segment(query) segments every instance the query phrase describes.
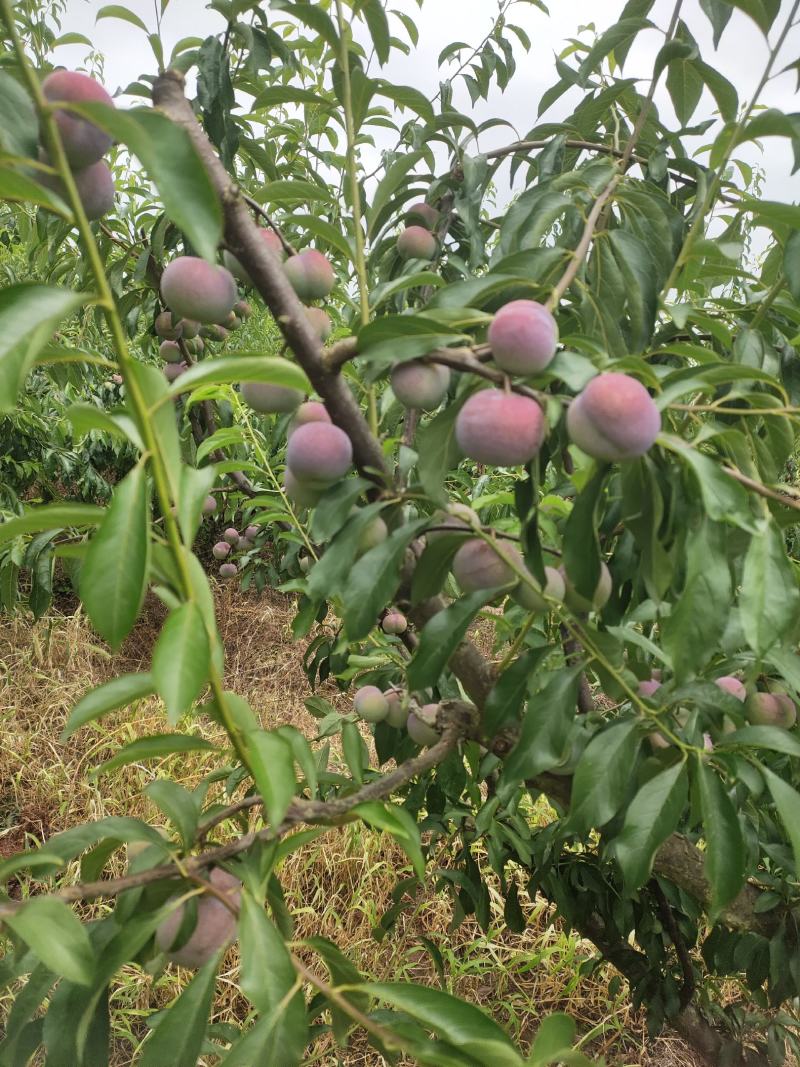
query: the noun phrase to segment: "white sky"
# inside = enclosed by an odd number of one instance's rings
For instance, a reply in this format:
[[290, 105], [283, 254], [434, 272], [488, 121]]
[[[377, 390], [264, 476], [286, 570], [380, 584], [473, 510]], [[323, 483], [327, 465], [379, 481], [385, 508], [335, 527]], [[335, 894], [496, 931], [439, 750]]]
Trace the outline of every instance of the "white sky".
[[[600, 31], [613, 24], [624, 5], [624, 0], [548, 0], [552, 15], [546, 16], [526, 0], [519, 0], [507, 18], [525, 28], [534, 43], [530, 54], [515, 46], [518, 71], [504, 95], [495, 89], [488, 103], [482, 101], [472, 110], [466, 90], [457, 90], [454, 105], [479, 121], [491, 117], [507, 118], [523, 136], [537, 122], [536, 111], [542, 92], [557, 80], [554, 58], [581, 24], [592, 21]], [[420, 28], [420, 46], [409, 58], [395, 52], [381, 73], [394, 81], [407, 83], [433, 95], [442, 76], [436, 65], [439, 50], [456, 38], [474, 44], [481, 41], [491, 25], [497, 0], [425, 0], [422, 13], [414, 0], [394, 0], [386, 6], [408, 11]], [[144, 33], [118, 20], [102, 20], [95, 25], [95, 16], [106, 0], [69, 0], [62, 30], [84, 32], [106, 56], [106, 85], [112, 92], [136, 79], [142, 73], [156, 73], [156, 64]], [[704, 60], [722, 71], [736, 86], [741, 101], [749, 98], [767, 61], [768, 47], [760, 31], [747, 16], [735, 10], [716, 54], [713, 50], [710, 26], [697, 0], [684, 0], [682, 14], [700, 45]], [[761, 162], [768, 174], [763, 197], [795, 202], [800, 196], [800, 172], [791, 177], [792, 154], [788, 142], [772, 137], [764, 142], [763, 153], [755, 146], [743, 146], [737, 154], [753, 163]], [[186, 36], [206, 36], [224, 28], [223, 18], [197, 0], [170, 0], [161, 25], [166, 55], [177, 40]], [[642, 34], [626, 63], [624, 75], [649, 78], [663, 37], [655, 30]], [[761, 97], [762, 103], [790, 111], [800, 110], [795, 73], [774, 77]], [[800, 27], [794, 27], [775, 70], [779, 70], [800, 55]], [[154, 0], [126, 0], [126, 6], [141, 16], [151, 30], [155, 30]], [[571, 90], [542, 119], [555, 122], [574, 107], [580, 90]], [[479, 147], [488, 150], [513, 140], [510, 130], [500, 127], [486, 132]], [[85, 58], [86, 46], [64, 46], [57, 51], [58, 62], [76, 66]], [[667, 26], [675, 0], [657, 0], [651, 18], [660, 27]], [[667, 93], [662, 87], [655, 98], [661, 114], [672, 125], [674, 117]], [[691, 122], [709, 116], [714, 105], [707, 93]], [[787, 15], [790, 0], [782, 0], [782, 10], [772, 31], [774, 40]]]

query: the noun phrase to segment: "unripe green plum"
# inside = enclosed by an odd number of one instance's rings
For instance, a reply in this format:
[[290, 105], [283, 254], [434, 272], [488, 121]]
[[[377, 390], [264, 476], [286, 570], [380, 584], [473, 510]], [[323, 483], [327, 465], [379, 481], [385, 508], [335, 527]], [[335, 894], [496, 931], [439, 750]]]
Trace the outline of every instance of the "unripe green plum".
[[[286, 254], [279, 236], [270, 228], [265, 227], [259, 229], [259, 235], [262, 239], [267, 250], [275, 257], [278, 262], [282, 262], [285, 258]], [[226, 250], [223, 254], [223, 261], [225, 266], [236, 279], [252, 287], [252, 280], [248, 273], [240, 262], [233, 254]]]
[[462, 407], [457, 416], [455, 434], [458, 445], [466, 456], [481, 463], [498, 466], [515, 466], [527, 463], [538, 454], [545, 437], [546, 421], [541, 407], [533, 400], [515, 393], [505, 393], [497, 389], [488, 389], [473, 394]]
[[206, 515], [214, 512], [217, 508], [217, 501], [215, 497], [209, 494], [205, 499], [202, 506], [202, 514]]
[[249, 381], [241, 384], [241, 396], [245, 403], [255, 411], [267, 414], [293, 412], [302, 402], [303, 394], [298, 390], [270, 383]]
[[309, 323], [313, 330], [320, 340], [324, 342], [331, 334], [333, 327], [329, 316], [323, 309], [313, 306], [305, 307], [305, 313]]
[[434, 703], [430, 703], [410, 713], [407, 720], [407, 729], [409, 737], [420, 747], [434, 745], [439, 739], [439, 732], [435, 729], [440, 705]]
[[[236, 933], [237, 915], [215, 896], [205, 893], [197, 900], [197, 914], [195, 928], [183, 945], [171, 952], [171, 947], [175, 942], [181, 930], [186, 904], [181, 904], [163, 921], [156, 931], [155, 940], [158, 947], [173, 963], [189, 968], [199, 968], [209, 961], [218, 951], [232, 942]], [[213, 868], [208, 879], [211, 885], [228, 899], [234, 908], [238, 908], [241, 894], [241, 882], [222, 868]], [[236, 566], [231, 563], [224, 566]]]
[[183, 336], [183, 326], [184, 320], [178, 319], [169, 311], [163, 311], [156, 317], [154, 326], [155, 332], [158, 336], [166, 340], [176, 341]]
[[173, 382], [188, 369], [188, 364], [184, 362], [178, 363], [168, 363], [164, 365], [163, 372], [169, 383]]
[[311, 561], [309, 557], [304, 555], [304, 556], [299, 557], [298, 562], [299, 568], [301, 572], [305, 574], [309, 572], [311, 565]]
[[335, 275], [329, 260], [321, 253], [313, 249], [308, 249], [289, 258], [284, 265], [284, 271], [297, 296], [303, 301], [322, 299], [330, 294], [335, 284]]
[[438, 250], [438, 242], [436, 238], [428, 229], [418, 225], [412, 225], [405, 228], [398, 237], [396, 245], [400, 257], [405, 260], [420, 259], [429, 261], [434, 259]]
[[452, 564], [452, 572], [463, 593], [467, 594], [487, 589], [491, 589], [509, 585], [517, 581], [516, 576], [511, 568], [494, 550], [492, 546], [480, 538], [472, 538], [464, 543], [455, 554]]
[[224, 325], [217, 323], [200, 326], [200, 337], [216, 343], [223, 343], [229, 336], [230, 332]]
[[235, 280], [225, 268], [193, 256], [183, 256], [175, 259], [166, 266], [161, 279], [161, 294], [166, 305], [177, 315], [195, 320], [201, 323], [218, 323], [227, 317], [238, 297]]
[[287, 433], [287, 437], [291, 437], [292, 433], [300, 426], [312, 422], [319, 422], [330, 423], [331, 419], [323, 403], [316, 401], [308, 401], [301, 404], [295, 413], [289, 425]]
[[324, 487], [309, 484], [296, 478], [288, 468], [284, 472], [283, 486], [286, 493], [290, 500], [301, 507], [312, 508], [317, 504], [324, 491]]
[[238, 572], [237, 563], [232, 562], [221, 563], [219, 570], [220, 577], [227, 580], [236, 576]]
[[178, 321], [182, 332], [182, 337], [187, 340], [197, 339], [201, 328], [200, 323], [192, 319], [183, 318]]
[[498, 366], [509, 374], [522, 375], [534, 375], [545, 369], [555, 356], [558, 340], [558, 327], [550, 311], [539, 303], [529, 300], [516, 300], [506, 305], [497, 312], [488, 330], [488, 342], [491, 348], [493, 357]]
[[203, 352], [205, 345], [202, 337], [199, 336], [187, 339], [183, 342], [187, 350], [190, 354], [197, 355], [201, 354]]
[[297, 480], [318, 486], [327, 486], [341, 479], [351, 467], [353, 457], [351, 441], [344, 431], [331, 423], [319, 422], [307, 422], [294, 430], [287, 444], [286, 458], [287, 466]]
[[435, 230], [440, 218], [440, 212], [433, 206], [423, 201], [420, 201], [413, 204], [407, 209], [405, 217], [407, 224], [425, 228], [430, 231]]
[[657, 407], [645, 387], [635, 379], [622, 373], [608, 372], [594, 377], [569, 406], [566, 420], [567, 430], [572, 441], [589, 456], [608, 462], [624, 461], [644, 455], [653, 445], [661, 429], [661, 417]]
[[610, 598], [613, 587], [611, 575], [605, 562], [601, 561], [600, 574], [593, 598], [588, 600], [577, 593], [564, 567], [559, 568], [561, 574], [564, 579], [566, 588], [565, 602], [572, 612], [583, 613], [591, 611], [601, 611]]
[[723, 676], [715, 680], [715, 684], [721, 689], [742, 702], [747, 699], [747, 693], [746, 688], [742, 682], [734, 676]]
[[388, 536], [388, 528], [382, 517], [379, 515], [373, 518], [361, 532], [358, 540], [357, 549], [357, 555], [359, 557], [385, 541]]
[[794, 726], [797, 718], [796, 704], [784, 693], [773, 693], [757, 692], [749, 695], [745, 702], [745, 716], [752, 725], [771, 725], [788, 729]]
[[518, 562], [529, 578], [532, 584], [520, 581], [511, 594], [513, 600], [530, 613], [543, 614], [549, 612], [552, 606], [545, 597], [558, 601], [563, 601], [565, 594], [565, 583], [563, 577], [557, 569], [549, 566], [545, 566], [546, 583], [543, 592], [539, 583], [525, 565], [520, 554]]
[[240, 536], [239, 532], [234, 528], [231, 527], [226, 529], [223, 534], [223, 537], [226, 542], [232, 546], [238, 544]]
[[216, 560], [223, 560], [230, 554], [231, 548], [231, 544], [226, 541], [220, 541], [215, 544], [212, 549], [212, 554]]
[[417, 360], [400, 363], [392, 369], [391, 376], [391, 386], [397, 400], [406, 408], [427, 411], [435, 410], [441, 403], [447, 394], [450, 382], [450, 369], [436, 364], [427, 364]]
[[[106, 163], [101, 160], [72, 173], [78, 195], [87, 218], [92, 221], [98, 220], [112, 210], [114, 205], [115, 188], [113, 176]], [[38, 179], [41, 184], [57, 193], [65, 202], [69, 202], [66, 188], [58, 175], [42, 172]]]
[[354, 696], [354, 709], [359, 718], [367, 722], [376, 723], [383, 721], [388, 716], [389, 704], [382, 691], [375, 686], [369, 685], [359, 689]]
[[408, 623], [406, 618], [401, 612], [389, 612], [384, 617], [381, 624], [384, 634], [398, 636], [406, 632], [408, 628]]
[[398, 690], [393, 688], [383, 692], [389, 708], [386, 719], [389, 725], [396, 729], [400, 729], [406, 726], [409, 716], [409, 709], [407, 701], [404, 700], [403, 694]]
[[[112, 138], [92, 122], [67, 111], [56, 109], [54, 115], [67, 159], [73, 168], [86, 168], [100, 160], [112, 145]], [[101, 103], [111, 108], [115, 107], [113, 99], [97, 81], [85, 74], [64, 70], [56, 70], [46, 77], [42, 84], [42, 91], [48, 103], [60, 102], [77, 104], [88, 103]]]
[[163, 340], [159, 347], [159, 354], [164, 361], [170, 363], [180, 363], [183, 359], [183, 355], [180, 346], [177, 342], [168, 340]]

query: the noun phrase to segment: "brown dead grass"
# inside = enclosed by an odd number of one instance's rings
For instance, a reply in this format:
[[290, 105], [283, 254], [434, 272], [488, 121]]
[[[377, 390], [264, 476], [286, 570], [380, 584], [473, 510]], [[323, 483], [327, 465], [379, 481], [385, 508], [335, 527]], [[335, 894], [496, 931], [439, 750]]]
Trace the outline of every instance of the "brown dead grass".
[[[577, 978], [577, 966], [592, 955], [590, 946], [565, 932], [542, 900], [528, 907], [528, 928], [520, 935], [511, 934], [502, 923], [502, 899], [493, 899], [493, 927], [487, 936], [471, 921], [448, 933], [451, 912], [447, 895], [429, 891], [400, 916], [395, 929], [379, 943], [371, 933], [391, 901], [391, 891], [409, 862], [390, 840], [351, 823], [290, 856], [280, 874], [299, 937], [320, 934], [336, 942], [367, 976], [378, 980], [403, 979], [434, 985], [440, 980], [420, 938], [430, 937], [445, 958], [448, 989], [481, 1005], [527, 1045], [542, 1016], [557, 1009], [574, 1015], [582, 1032], [596, 1031], [589, 1048], [620, 1067], [693, 1067], [699, 1063], [679, 1040], [669, 1034], [649, 1042], [641, 1015], [631, 1010], [624, 994], [608, 990], [614, 971], [603, 967], [590, 978]], [[132, 814], [158, 823], [164, 820], [141, 793], [145, 784], [167, 773], [190, 787], [215, 765], [215, 753], [181, 756], [129, 766], [96, 781], [87, 773], [134, 737], [167, 730], [161, 706], [154, 698], [88, 726], [64, 744], [58, 739], [70, 709], [87, 690], [118, 673], [146, 668], [164, 613], [154, 600], [119, 654], [112, 657], [81, 616], [53, 616], [32, 627], [25, 617], [0, 620], [0, 856], [40, 843], [59, 830], [110, 814]], [[218, 616], [226, 653], [226, 685], [248, 699], [266, 726], [289, 722], [313, 736], [316, 722], [302, 704], [309, 690], [290, 631], [291, 607], [277, 595], [244, 595], [227, 585], [218, 590]], [[154, 980], [134, 966], [126, 968], [112, 993], [115, 1042], [113, 1067], [133, 1063], [132, 1049], [146, 1032], [144, 1017], [173, 999], [186, 975], [170, 970]], [[237, 988], [237, 955], [232, 949], [219, 979], [215, 1021], [242, 1021], [247, 1007]], [[327, 1067], [376, 1067], [384, 1062], [358, 1035], [348, 1049], [336, 1051], [323, 1041], [316, 1045], [314, 1062]], [[199, 720], [184, 727], [224, 743], [220, 729]], [[322, 691], [334, 704], [341, 699], [334, 685]], [[0, 1022], [9, 1002], [0, 996]]]

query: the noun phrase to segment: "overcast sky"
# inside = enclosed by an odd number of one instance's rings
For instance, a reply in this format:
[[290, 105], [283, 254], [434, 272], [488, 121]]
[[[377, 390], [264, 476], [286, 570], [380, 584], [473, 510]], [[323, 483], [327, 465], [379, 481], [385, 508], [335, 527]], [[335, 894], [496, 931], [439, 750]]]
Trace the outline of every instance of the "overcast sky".
[[[534, 44], [527, 57], [520, 46], [515, 48], [518, 65], [516, 76], [504, 94], [494, 90], [488, 103], [482, 101], [472, 110], [465, 90], [456, 94], [455, 106], [480, 120], [497, 116], [512, 122], [522, 136], [536, 123], [537, 104], [544, 90], [557, 80], [553, 59], [582, 24], [592, 21], [600, 31], [616, 22], [625, 0], [550, 0], [551, 16], [520, 0], [508, 17], [526, 29]], [[410, 58], [396, 52], [382, 73], [395, 82], [405, 82], [433, 95], [442, 76], [436, 64], [440, 50], [454, 39], [478, 44], [491, 26], [497, 0], [425, 0], [422, 13], [415, 0], [395, 0], [388, 6], [407, 11], [420, 26], [420, 46]], [[63, 29], [86, 33], [106, 57], [106, 85], [112, 92], [136, 79], [142, 73], [156, 73], [155, 61], [144, 33], [121, 21], [103, 19], [95, 25], [95, 16], [106, 0], [68, 0]], [[767, 61], [768, 46], [754, 22], [735, 10], [716, 54], [713, 49], [709, 24], [697, 0], [684, 0], [682, 14], [699, 43], [704, 59], [722, 71], [735, 84], [741, 100], [749, 99]], [[773, 138], [765, 140], [763, 154], [755, 146], [742, 148], [738, 153], [752, 163], [760, 162], [768, 172], [763, 197], [796, 202], [800, 196], [800, 172], [791, 177], [792, 154], [787, 142]], [[170, 0], [161, 25], [166, 55], [177, 40], [186, 36], [206, 36], [225, 27], [221, 15], [205, 8], [200, 0]], [[625, 75], [648, 79], [663, 38], [656, 30], [642, 33], [626, 64]], [[761, 97], [764, 104], [792, 111], [800, 110], [794, 73], [774, 77]], [[155, 29], [154, 0], [125, 0], [127, 6], [141, 16], [151, 30]], [[543, 119], [555, 122], [577, 104], [579, 90], [571, 90]], [[776, 71], [800, 55], [800, 27], [793, 28]], [[58, 50], [57, 60], [67, 66], [80, 64], [86, 55], [86, 46], [64, 46]], [[486, 132], [480, 146], [483, 151], [509, 142], [511, 132], [501, 127]], [[656, 0], [651, 19], [661, 27], [667, 26], [675, 0]], [[675, 117], [665, 90], [655, 98], [663, 116], [671, 126]], [[713, 100], [706, 94], [692, 122], [712, 114]], [[772, 35], [774, 40], [789, 10], [789, 0], [784, 0]]]

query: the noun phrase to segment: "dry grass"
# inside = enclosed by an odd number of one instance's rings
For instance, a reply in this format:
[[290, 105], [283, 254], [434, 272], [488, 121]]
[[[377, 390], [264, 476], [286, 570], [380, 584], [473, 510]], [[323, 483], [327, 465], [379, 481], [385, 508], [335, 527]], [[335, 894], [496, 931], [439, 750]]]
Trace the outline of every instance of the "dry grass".
[[[649, 1042], [641, 1015], [631, 1011], [625, 994], [609, 987], [614, 971], [603, 967], [590, 978], [578, 978], [577, 969], [591, 954], [590, 946], [565, 932], [542, 900], [530, 907], [526, 932], [515, 936], [504, 927], [499, 894], [493, 901], [493, 926], [487, 936], [470, 920], [450, 934], [450, 906], [446, 894], [429, 891], [400, 916], [395, 929], [380, 943], [371, 935], [408, 860], [392, 842], [354, 823], [323, 836], [287, 859], [280, 874], [299, 937], [318, 934], [334, 940], [369, 978], [399, 978], [438, 985], [436, 969], [420, 938], [431, 938], [446, 959], [446, 988], [481, 1005], [526, 1045], [543, 1015], [555, 1010], [570, 1012], [590, 1039], [586, 1047], [618, 1067], [690, 1067], [698, 1062], [681, 1042], [669, 1035]], [[96, 781], [87, 772], [135, 737], [166, 730], [162, 709], [156, 700], [141, 701], [135, 712], [114, 713], [62, 744], [58, 739], [70, 708], [88, 689], [118, 673], [145, 668], [163, 613], [154, 601], [119, 655], [111, 657], [80, 616], [52, 616], [34, 628], [23, 618], [0, 620], [0, 855], [7, 855], [79, 822], [113, 814], [133, 814], [157, 823], [164, 819], [141, 793], [150, 780], [168, 774], [190, 787], [214, 766], [214, 752], [131, 765]], [[226, 650], [226, 684], [247, 698], [266, 724], [290, 722], [312, 735], [315, 722], [302, 705], [308, 686], [290, 637], [291, 609], [277, 596], [243, 595], [228, 585], [218, 592], [219, 621]], [[185, 976], [172, 970], [154, 979], [132, 965], [121, 975], [112, 992], [115, 1067], [132, 1063], [135, 1046], [146, 1032], [145, 1017], [175, 997]], [[376, 1067], [384, 1061], [357, 1036], [347, 1050], [336, 1051], [324, 1039], [316, 1045], [311, 1062], [328, 1067]], [[215, 1022], [240, 1021], [247, 1005], [236, 989], [237, 957], [233, 948], [219, 979]], [[218, 728], [199, 721], [187, 727], [222, 742]], [[336, 703], [338, 693], [332, 686], [324, 695]], [[0, 999], [0, 1020], [9, 1003]]]

